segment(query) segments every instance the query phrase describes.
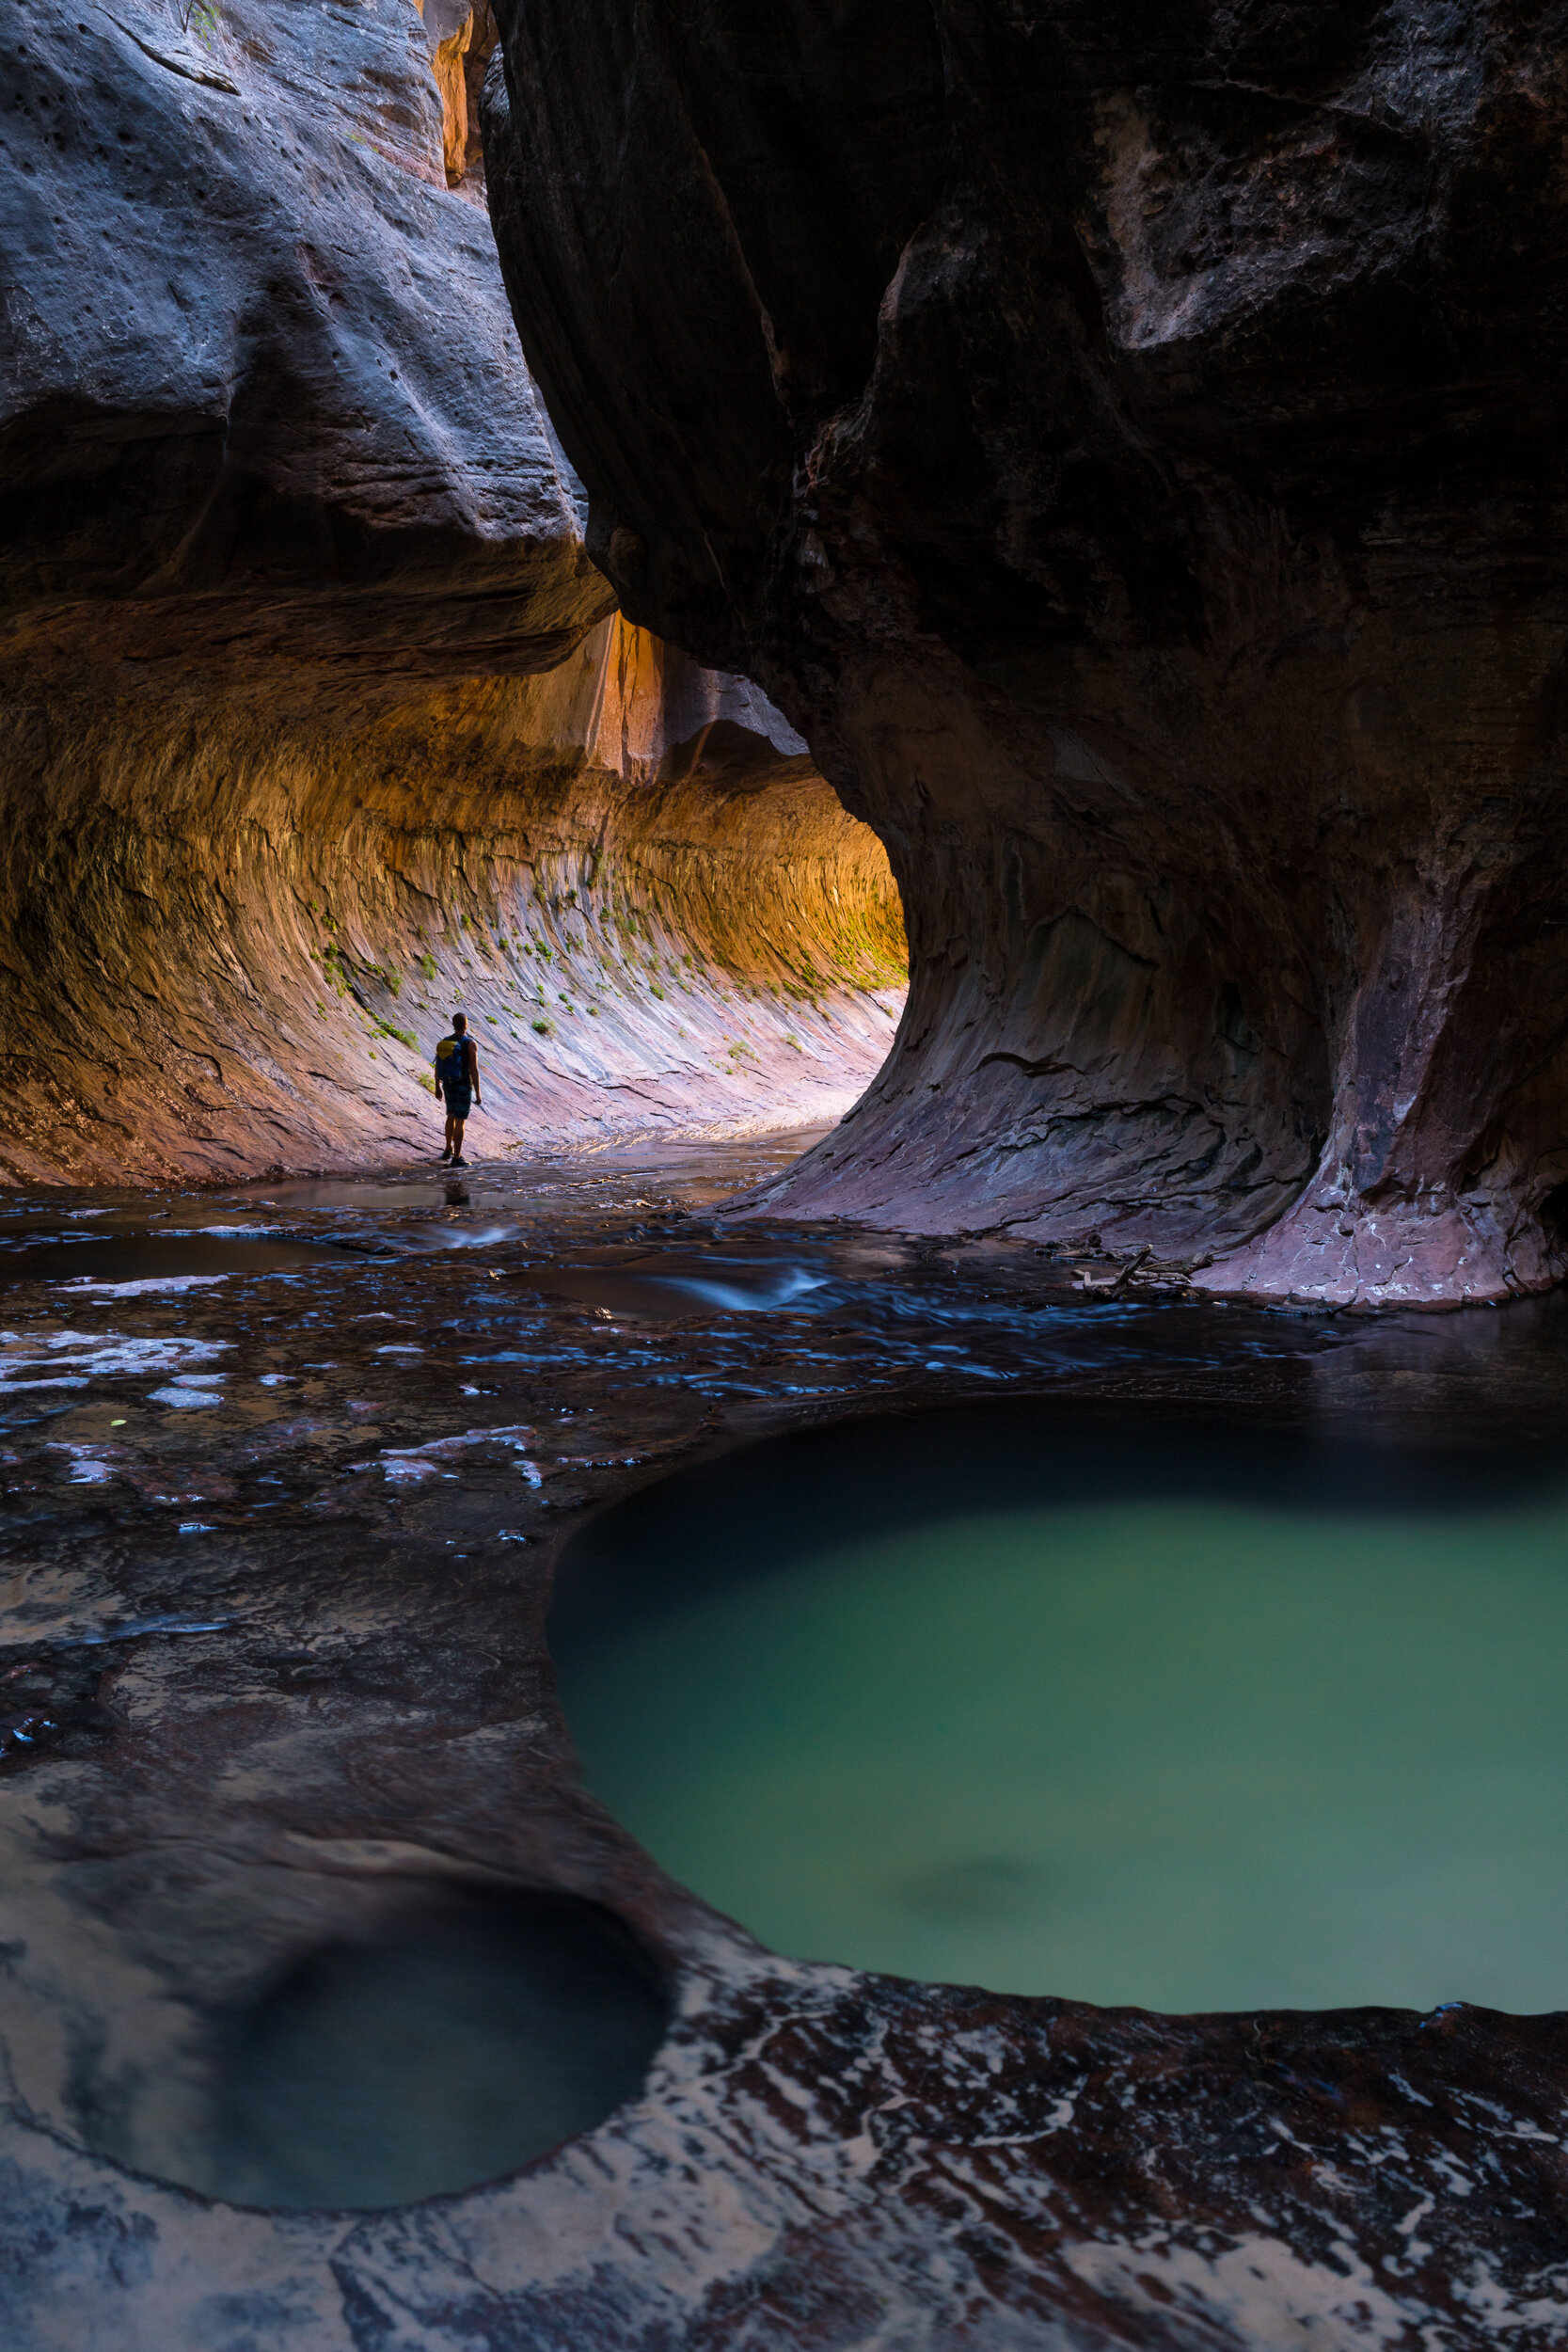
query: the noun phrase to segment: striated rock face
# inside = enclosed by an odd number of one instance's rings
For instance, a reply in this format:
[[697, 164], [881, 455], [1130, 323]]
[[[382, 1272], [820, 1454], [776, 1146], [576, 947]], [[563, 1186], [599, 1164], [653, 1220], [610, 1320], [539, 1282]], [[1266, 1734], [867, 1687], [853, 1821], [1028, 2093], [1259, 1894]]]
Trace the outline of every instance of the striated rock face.
[[263, 680], [268, 702], [304, 686], [319, 708], [332, 663], [342, 682], [530, 673], [562, 658], [613, 601], [580, 548], [571, 491], [507, 319], [483, 220], [446, 194], [442, 111], [419, 16], [400, 0], [337, 11], [231, 0], [182, 32], [180, 9], [157, 0], [147, 11], [95, 11], [85, 32], [64, 9], [33, 9], [5, 36], [5, 335], [0, 346], [0, 659], [40, 666], [136, 662], [155, 684], [199, 661], [212, 697]]
[[501, 0], [506, 76], [486, 83], [491, 206], [524, 346], [593, 505], [589, 542], [632, 615], [705, 660], [758, 675], [888, 848], [911, 922], [911, 991], [896, 1054], [842, 1136], [773, 1192], [772, 1205], [940, 1230], [989, 1226], [1197, 1262], [1213, 1287], [1343, 1302], [1497, 1300], [1558, 1278], [1568, 1152], [1568, 816], [1564, 816], [1563, 310], [1556, 289], [1568, 103], [1562, 12], [1539, 0], [1103, 7], [816, 5], [756, 12], [712, 0]]
[[902, 992], [897, 898], [876, 837], [850, 818], [756, 690], [701, 672], [613, 617], [594, 629], [569, 661], [540, 676], [434, 689], [338, 727], [238, 704], [212, 708], [194, 692], [155, 705], [135, 691], [43, 706], [13, 755], [0, 939], [11, 1073], [0, 1107], [0, 1168], [13, 1178], [107, 1182], [183, 1172], [213, 1177], [439, 1149], [427, 1062], [455, 1004], [466, 1006], [481, 1045], [484, 1103], [470, 1130], [476, 1150], [598, 1139], [660, 1125], [703, 1131], [836, 1118], [888, 1051]]
[[15, 1179], [93, 1182], [338, 1166], [440, 1148], [428, 1062], [454, 1005], [466, 1006], [481, 1047], [484, 1102], [470, 1129], [474, 1150], [593, 1140], [664, 1125], [689, 1132], [837, 1118], [888, 1051], [902, 993], [897, 899], [878, 841], [849, 816], [755, 689], [700, 671], [612, 617], [594, 629], [569, 661], [540, 676], [435, 689], [340, 726], [182, 695], [154, 706], [135, 691], [43, 707], [12, 760], [9, 832], [0, 871], [0, 950], [11, 1073], [0, 1105], [0, 1169]]
[[8, 106], [0, 119], [0, 998], [5, 1028], [0, 1172], [17, 1179], [217, 1176], [424, 1149], [436, 1128], [424, 1064], [455, 1003], [467, 1005], [486, 1055], [480, 1151], [660, 1125], [758, 1125], [838, 1116], [884, 1057], [901, 977], [897, 898], [876, 839], [847, 814], [781, 716], [746, 681], [706, 674], [612, 618], [613, 594], [583, 550], [578, 487], [561, 456], [516, 344], [488, 231], [469, 180], [465, 71], [494, 35], [484, 14], [378, 0], [351, 11], [225, 0], [220, 10], [31, 14], [3, 37]]

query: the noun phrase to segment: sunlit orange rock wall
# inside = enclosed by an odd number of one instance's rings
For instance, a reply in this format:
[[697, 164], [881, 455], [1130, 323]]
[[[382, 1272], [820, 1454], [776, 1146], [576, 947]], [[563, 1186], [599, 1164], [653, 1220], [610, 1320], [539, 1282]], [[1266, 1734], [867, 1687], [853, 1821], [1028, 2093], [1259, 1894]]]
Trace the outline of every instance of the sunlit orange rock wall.
[[762, 734], [761, 697], [699, 672], [614, 618], [596, 627], [568, 663], [540, 677], [440, 688], [335, 730], [241, 703], [215, 711], [195, 693], [174, 708], [136, 696], [8, 707], [0, 925], [7, 1085], [0, 1102], [0, 1168], [13, 1177], [98, 1182], [343, 1165], [440, 1149], [427, 1063], [453, 1007], [466, 1007], [482, 1050], [484, 1100], [469, 1136], [483, 1154], [671, 1128], [689, 1133], [838, 1118], [887, 1053], [902, 997], [902, 930], [881, 846], [845, 811], [771, 713], [783, 750]]
[[669, 1127], [769, 1125], [839, 1116], [883, 1058], [898, 997], [901, 924], [885, 857], [816, 775], [800, 741], [745, 681], [705, 674], [613, 619], [614, 593], [583, 551], [581, 500], [524, 366], [474, 187], [451, 188], [456, 103], [432, 52], [467, 27], [384, 0], [346, 12], [226, 0], [216, 15], [155, 4], [134, 19], [37, 11], [5, 40], [10, 103], [0, 133], [0, 1171], [13, 1179], [214, 1177], [425, 1151], [436, 1127], [421, 1071], [455, 1004], [467, 1005], [485, 1056], [482, 1152]]

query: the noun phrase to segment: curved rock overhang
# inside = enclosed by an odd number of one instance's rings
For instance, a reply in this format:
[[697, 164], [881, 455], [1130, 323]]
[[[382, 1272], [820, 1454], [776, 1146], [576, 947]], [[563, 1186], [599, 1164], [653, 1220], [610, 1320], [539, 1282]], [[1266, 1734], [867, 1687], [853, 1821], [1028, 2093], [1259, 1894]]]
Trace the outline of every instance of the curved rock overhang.
[[882, 1061], [903, 993], [901, 915], [883, 851], [816, 772], [800, 739], [744, 678], [710, 675], [625, 623], [582, 543], [581, 501], [519, 354], [440, 53], [463, 34], [390, 0], [343, 10], [178, 8], [143, 14], [33, 12], [6, 40], [14, 102], [3, 121], [7, 339], [0, 350], [0, 958], [7, 1057], [0, 1175], [15, 1180], [217, 1179], [430, 1149], [429, 1054], [460, 1005], [482, 1041], [486, 1101], [472, 1132], [480, 1151], [837, 1118]]
[[773, 1188], [770, 1206], [941, 1230], [1006, 1225], [1047, 1241], [1153, 1249], [1215, 1288], [1328, 1302], [1460, 1304], [1546, 1286], [1563, 1271], [1559, 1188], [1568, 1175], [1568, 803], [1563, 795], [1562, 318], [1554, 289], [1568, 103], [1558, 14], [1544, 6], [1082, 9], [815, 5], [759, 12], [711, 0], [499, 0], [505, 66], [485, 83], [490, 203], [524, 347], [593, 506], [589, 540], [632, 615], [705, 660], [757, 675], [889, 850], [910, 917], [912, 985], [896, 1054], [839, 1139]]
[[86, 687], [11, 705], [6, 852], [0, 869], [9, 1082], [0, 1115], [0, 1169], [15, 1180], [101, 1183], [337, 1167], [438, 1149], [428, 1060], [458, 1007], [480, 1042], [483, 1094], [469, 1141], [484, 1156], [665, 1129], [687, 1134], [837, 1119], [887, 1053], [903, 994], [902, 935], [896, 895], [876, 837], [851, 818], [760, 694], [694, 668], [613, 616], [593, 628], [568, 660], [533, 678], [458, 682], [332, 721], [269, 709], [258, 696]]

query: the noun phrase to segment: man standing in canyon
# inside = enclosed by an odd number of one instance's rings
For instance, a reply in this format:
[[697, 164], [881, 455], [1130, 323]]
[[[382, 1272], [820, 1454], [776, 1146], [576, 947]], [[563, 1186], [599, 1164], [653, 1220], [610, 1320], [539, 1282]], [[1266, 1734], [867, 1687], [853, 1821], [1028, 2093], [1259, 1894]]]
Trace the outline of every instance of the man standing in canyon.
[[476, 1046], [467, 1032], [467, 1017], [459, 1011], [452, 1017], [452, 1032], [437, 1045], [435, 1059], [435, 1089], [445, 1098], [447, 1116], [442, 1162], [456, 1167], [467, 1166], [463, 1156], [464, 1126], [472, 1103], [482, 1103]]

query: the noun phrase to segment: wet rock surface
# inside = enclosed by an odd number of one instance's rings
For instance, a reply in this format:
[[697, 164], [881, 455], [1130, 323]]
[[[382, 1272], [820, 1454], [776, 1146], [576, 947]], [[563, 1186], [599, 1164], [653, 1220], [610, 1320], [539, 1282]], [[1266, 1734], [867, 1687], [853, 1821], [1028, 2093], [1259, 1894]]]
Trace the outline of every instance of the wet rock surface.
[[[87, 1228], [253, 1247], [261, 1226], [310, 1262], [188, 1277], [161, 1264], [145, 1288], [18, 1275], [2, 1293], [6, 1502], [4, 1974], [9, 2309], [20, 2344], [49, 2344], [111, 2300], [124, 2344], [302, 2346], [972, 2344], [1554, 2345], [1563, 2330], [1563, 2024], [1466, 2008], [1180, 2019], [922, 1985], [774, 1958], [662, 1875], [579, 1787], [543, 1631], [558, 1547], [598, 1505], [744, 1438], [857, 1411], [1025, 1393], [1114, 1415], [1230, 1415], [1237, 1430], [1335, 1427], [1366, 1438], [1557, 1452], [1568, 1415], [1556, 1300], [1492, 1315], [1360, 1321], [1212, 1305], [1135, 1266], [1108, 1296], [1104, 1272], [1015, 1245], [954, 1244], [724, 1216], [723, 1200], [781, 1171], [807, 1136], [749, 1146], [626, 1151], [445, 1179], [436, 1170], [179, 1196], [19, 1194], [4, 1220], [8, 1252]], [[596, 2127], [496, 2185], [390, 2213], [261, 2213], [170, 2185], [211, 2178], [214, 2086], [234, 2028], [322, 1953], [396, 1943], [404, 1922], [515, 1889], [552, 1890], [601, 1907], [633, 1935], [675, 2010], [640, 2093]]]
[[[1223, 1282], [1376, 1299], [1502, 1295], [1554, 1273], [1560, 1007], [1551, 334], [1538, 297], [1556, 208], [1549, 23], [1526, 11], [1121, 15], [724, 19], [717, 11], [504, 8], [508, 77], [491, 66], [490, 181], [513, 292], [594, 519], [518, 353], [477, 199], [472, 118], [485, 10], [225, 6], [29, 16], [6, 34], [0, 367], [0, 966], [5, 1016], [0, 1237], [0, 2308], [20, 2352], [103, 2339], [140, 2352], [835, 2346], [1557, 2345], [1564, 2331], [1561, 2022], [1468, 2009], [1177, 2019], [908, 1982], [776, 1957], [663, 1874], [580, 1785], [545, 1635], [557, 1553], [597, 1508], [741, 1439], [832, 1417], [1018, 1393], [1084, 1408], [1552, 1450], [1565, 1427], [1559, 1308], [1374, 1327], [1199, 1300], [1183, 1268], [1292, 1215]], [[879, 829], [911, 910], [917, 989], [886, 1079], [796, 1172], [800, 1139], [559, 1154], [557, 1145], [836, 1117], [880, 1062], [900, 1005], [902, 936], [891, 872], [862, 818]], [[470, 1009], [489, 1097], [461, 1181], [431, 1166], [436, 1112], [414, 1080], [455, 998]], [[398, 2143], [397, 2101], [433, 2120], [465, 2008], [465, 2061], [522, 2137]], [[577, 2072], [561, 1980], [594, 1973], [601, 2059]], [[345, 2173], [332, 2137], [380, 2099], [380, 2169]], [[530, 2079], [516, 2004], [552, 2013], [554, 2077]]]
[[1561, 311], [1552, 286], [1562, 197], [1551, 162], [1564, 116], [1560, 18], [1547, 6], [1229, 7], [790, 8], [501, 0], [505, 73], [487, 82], [491, 209], [524, 345], [593, 506], [589, 540], [632, 615], [696, 654], [762, 678], [847, 800], [885, 839], [910, 916], [914, 981], [898, 1048], [833, 1153], [809, 1161], [767, 1205], [937, 1232], [1005, 1225], [1037, 1237], [1149, 1248], [1222, 1290], [1326, 1301], [1451, 1304], [1541, 1288], [1559, 1275], [1568, 967], [1563, 961]]

